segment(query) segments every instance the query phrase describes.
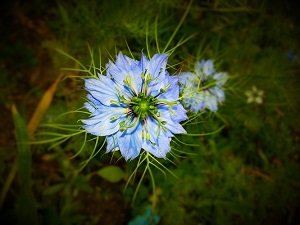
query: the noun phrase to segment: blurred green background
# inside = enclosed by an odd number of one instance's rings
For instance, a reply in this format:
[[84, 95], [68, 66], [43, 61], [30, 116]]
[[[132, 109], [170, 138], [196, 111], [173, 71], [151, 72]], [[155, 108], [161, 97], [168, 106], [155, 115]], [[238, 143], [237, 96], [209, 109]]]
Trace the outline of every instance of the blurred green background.
[[[0, 70], [1, 137], [0, 142], [0, 224], [72, 224], [137, 225], [141, 224], [232, 225], [256, 224], [263, 225], [300, 224], [299, 126], [300, 42], [300, 14], [298, 1], [194, 0], [188, 11], [189, 0], [123, 0], [87, 0], [47, 1], [31, 0], [27, 1], [5, 1], [1, 3]], [[153, 54], [167, 46], [167, 51], [177, 46], [169, 58], [170, 73], [175, 74], [180, 69], [192, 69], [195, 60], [213, 59], [220, 71], [226, 71], [230, 76], [225, 88], [226, 100], [215, 115], [205, 111], [195, 122], [184, 126], [189, 132], [202, 134], [215, 131], [224, 126], [221, 131], [207, 136], [179, 136], [173, 145], [178, 158], [169, 157], [172, 162], [161, 160], [164, 166], [174, 173], [178, 179], [166, 172], [166, 176], [158, 169], [152, 168], [156, 188], [154, 193], [149, 174], [144, 177], [134, 202], [132, 200], [138, 181], [142, 176], [144, 164], [139, 168], [134, 182], [130, 182], [125, 192], [124, 188], [138, 160], [129, 162], [101, 151], [80, 171], [80, 164], [90, 156], [95, 144], [91, 139], [77, 158], [70, 158], [81, 149], [85, 136], [63, 136], [55, 142], [41, 145], [27, 145], [29, 141], [40, 140], [39, 132], [56, 130], [52, 127], [43, 128], [42, 124], [80, 125], [81, 114], [60, 115], [66, 112], [76, 110], [83, 106], [85, 94], [81, 79], [70, 78], [87, 75], [77, 70], [61, 70], [61, 68], [79, 68], [77, 63], [55, 50], [60, 49], [88, 66], [91, 60], [88, 46], [95, 50], [96, 67], [103, 66], [120, 51], [129, 56], [128, 46], [137, 59], [142, 51]], [[263, 92], [262, 103], [249, 102], [245, 91], [251, 91], [254, 87]], [[62, 133], [72, 134], [75, 130], [61, 129]], [[97, 148], [105, 140], [100, 138]], [[177, 148], [187, 153], [176, 152]], [[172, 36], [179, 25], [179, 30]]]

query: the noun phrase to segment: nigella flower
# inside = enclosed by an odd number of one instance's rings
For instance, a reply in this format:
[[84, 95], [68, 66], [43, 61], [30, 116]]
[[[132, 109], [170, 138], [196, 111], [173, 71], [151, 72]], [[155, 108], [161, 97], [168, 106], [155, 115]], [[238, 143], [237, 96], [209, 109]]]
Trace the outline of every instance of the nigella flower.
[[194, 112], [203, 111], [206, 107], [212, 111], [217, 111], [218, 107], [218, 103], [222, 103], [225, 98], [224, 90], [223, 92], [222, 87], [227, 79], [227, 73], [221, 72], [216, 74], [213, 64], [212, 60], [203, 60], [200, 62], [196, 62], [195, 67], [195, 72], [181, 72], [179, 75], [179, 82], [181, 85], [180, 89], [183, 100], [182, 101], [184, 106]]
[[247, 97], [247, 103], [253, 103], [262, 104], [263, 100], [264, 91], [257, 89], [256, 86], [252, 86], [252, 90], [249, 90], [245, 92], [245, 94]]
[[85, 88], [89, 93], [86, 98], [90, 101], [85, 103], [85, 107], [91, 114], [90, 118], [81, 121], [86, 125], [82, 127], [95, 136], [107, 136], [107, 153], [118, 149], [126, 160], [135, 158], [140, 154], [141, 148], [157, 157], [164, 158], [170, 150], [170, 141], [174, 134], [179, 134], [186, 133], [180, 122], [187, 119], [186, 111], [179, 102], [179, 93], [178, 76], [170, 76], [166, 69], [168, 55], [164, 54], [155, 54], [149, 61], [143, 53], [140, 61], [132, 59], [119, 53], [114, 64], [111, 60], [107, 65], [106, 70], [106, 75], [98, 74], [99, 79], [90, 78], [85, 80]]

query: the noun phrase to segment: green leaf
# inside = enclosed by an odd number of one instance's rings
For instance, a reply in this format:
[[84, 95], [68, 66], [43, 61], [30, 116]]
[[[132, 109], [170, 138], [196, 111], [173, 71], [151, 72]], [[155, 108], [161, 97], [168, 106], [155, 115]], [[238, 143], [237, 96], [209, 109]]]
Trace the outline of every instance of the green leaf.
[[18, 170], [21, 188], [25, 186], [30, 186], [31, 178], [31, 154], [29, 142], [29, 138], [27, 129], [26, 124], [14, 105], [12, 107], [12, 112], [16, 131], [16, 135], [18, 152], [18, 164], [19, 170]]
[[103, 178], [113, 183], [117, 182], [121, 180], [122, 180], [125, 175], [125, 173], [120, 167], [114, 166], [107, 166], [98, 171], [97, 174]]
[[57, 184], [53, 185], [47, 188], [43, 191], [43, 195], [50, 195], [55, 194], [59, 191], [64, 187], [64, 184]]
[[29, 142], [29, 137], [28, 132], [25, 121], [23, 119], [16, 109], [15, 104], [12, 107], [12, 113], [16, 131], [16, 136], [18, 152], [17, 162], [19, 179], [20, 186], [20, 190], [16, 206], [18, 212], [18, 216], [19, 224], [31, 224], [33, 225], [38, 224], [38, 219], [36, 207], [36, 203], [34, 197], [31, 187], [31, 152]]
[[74, 184], [76, 187], [77, 188], [82, 191], [89, 192], [91, 193], [93, 190], [93, 188], [88, 184], [88, 180], [91, 178], [87, 175], [85, 176], [77, 175], [75, 178]]

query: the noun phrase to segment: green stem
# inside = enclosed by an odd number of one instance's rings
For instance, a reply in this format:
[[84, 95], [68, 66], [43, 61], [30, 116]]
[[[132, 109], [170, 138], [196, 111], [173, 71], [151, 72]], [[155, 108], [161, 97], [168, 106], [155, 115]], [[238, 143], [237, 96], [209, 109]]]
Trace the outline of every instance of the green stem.
[[194, 0], [190, 0], [189, 4], [185, 12], [177, 26], [171, 37], [165, 47], [163, 51], [164, 52], [166, 52], [167, 49], [173, 39], [177, 33], [186, 17], [190, 9], [191, 5], [193, 1]]

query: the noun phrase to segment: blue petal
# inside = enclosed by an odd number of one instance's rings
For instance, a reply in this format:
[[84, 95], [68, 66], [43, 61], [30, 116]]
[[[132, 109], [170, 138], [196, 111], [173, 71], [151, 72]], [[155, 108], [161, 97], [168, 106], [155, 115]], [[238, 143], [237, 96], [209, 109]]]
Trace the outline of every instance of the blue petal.
[[140, 67], [143, 72], [145, 72], [145, 71], [148, 67], [149, 61], [145, 55], [144, 54], [143, 52], [141, 58], [140, 63]]
[[84, 106], [92, 115], [96, 110], [95, 107], [88, 102], [86, 102], [85, 101]]
[[141, 89], [143, 81], [142, 80], [142, 76], [141, 76], [143, 72], [140, 66], [135, 66], [128, 75], [130, 76], [132, 85], [137, 95]]
[[121, 86], [125, 85], [123, 80], [126, 80], [127, 76], [129, 76], [132, 85], [133, 91], [134, 91], [136, 95], [140, 89], [142, 84], [142, 80], [141, 75], [143, 71], [142, 70], [138, 62], [138, 61], [128, 58], [130, 57], [124, 56], [120, 53], [117, 58], [117, 60], [116, 64], [109, 62], [107, 65], [107, 76], [108, 76], [112, 77], [119, 86], [121, 85]]
[[152, 78], [157, 78], [155, 77], [159, 76], [161, 71], [165, 71], [167, 62], [168, 56], [167, 54], [155, 54], [151, 59], [147, 66], [147, 73], [151, 74]]
[[136, 66], [138, 63], [138, 61], [128, 57], [122, 54], [122, 52], [119, 52], [119, 53], [116, 59], [116, 63], [115, 63], [117, 67], [122, 67], [120, 68], [129, 69], [129, 71], [132, 66]]
[[[85, 129], [90, 133], [97, 136], [104, 136], [112, 134], [116, 132], [120, 129], [119, 123], [123, 120], [123, 117], [126, 117], [126, 109], [121, 107], [107, 107], [103, 106], [103, 108], [99, 109], [98, 109], [94, 112], [92, 117], [87, 119], [82, 120], [82, 121], [85, 125], [82, 127]], [[113, 117], [117, 117], [117, 119], [113, 120], [109, 119]]]
[[106, 151], [107, 153], [115, 150], [119, 150], [119, 148], [118, 144], [114, 135], [109, 135], [111, 136], [107, 136], [107, 141], [106, 139], [107, 146]]
[[106, 66], [107, 68], [106, 72], [107, 76], [112, 78], [118, 85], [123, 85], [123, 80], [125, 80], [127, 75], [130, 70], [130, 68], [124, 67], [118, 67], [117, 65], [110, 61]]
[[182, 72], [178, 74], [179, 78], [179, 83], [180, 83], [185, 86], [188, 85], [190, 85], [194, 78], [195, 78], [195, 74], [191, 72]]
[[159, 99], [165, 99], [169, 101], [177, 101], [179, 97], [179, 89], [178, 80], [178, 76], [167, 76], [165, 80], [168, 82], [166, 83], [171, 85], [169, 89], [164, 93], [159, 96]]
[[93, 118], [89, 118], [91, 119], [83, 120], [81, 121], [87, 125], [85, 125], [82, 127], [90, 133], [96, 136], [103, 136], [110, 135], [118, 131], [119, 129], [119, 125], [118, 121], [99, 121]]
[[205, 102], [206, 108], [210, 109], [212, 111], [216, 112], [218, 108], [217, 103], [217, 99], [216, 97], [211, 95], [207, 95], [204, 102]]
[[205, 105], [204, 102], [200, 102], [200, 101], [196, 103], [191, 105], [190, 109], [192, 110], [190, 111], [196, 112], [196, 113], [204, 110], [205, 109]]
[[127, 160], [136, 158], [139, 154], [142, 146], [142, 124], [139, 122], [134, 129], [134, 132], [132, 132], [129, 134], [128, 135], [127, 130], [123, 132], [118, 132], [117, 135], [118, 135], [117, 139], [118, 145], [120, 149], [122, 156]]
[[172, 107], [173, 111], [177, 114], [176, 115], [175, 117], [172, 113], [171, 116], [172, 120], [177, 121], [175, 122], [180, 122], [188, 119], [188, 116], [186, 114], [187, 112], [179, 102], [177, 105]]
[[98, 108], [103, 106], [103, 105], [98, 99], [94, 98], [91, 94], [87, 94], [86, 98], [88, 99], [93, 106], [96, 106], [93, 108]]
[[205, 108], [205, 97], [202, 93], [202, 92], [200, 93], [196, 93], [194, 96], [194, 100], [191, 105], [191, 110], [195, 112], [203, 111]]
[[216, 81], [216, 85], [220, 87], [221, 86], [225, 84], [227, 80], [227, 73], [223, 72], [219, 72], [221, 73], [217, 73], [213, 75], [213, 77]]
[[159, 158], [166, 158], [166, 154], [171, 151], [170, 144], [171, 138], [168, 137], [164, 135], [160, 135], [158, 140], [157, 141], [155, 146], [148, 142], [143, 142], [143, 148], [150, 153], [155, 156]]
[[203, 60], [201, 63], [201, 64], [203, 68], [203, 73], [207, 75], [208, 76], [212, 75], [213, 74], [215, 70], [214, 69], [212, 60], [206, 60], [208, 61]]
[[[166, 125], [164, 125], [165, 128], [173, 134], [185, 134], [186, 132], [186, 130], [182, 127], [180, 123], [177, 122], [172, 120], [170, 115], [167, 115], [171, 113], [166, 112], [164, 115], [163, 113], [162, 120], [163, 120], [167, 122]], [[168, 137], [174, 136], [169, 134]]]
[[164, 54], [155, 54], [152, 58], [148, 64], [147, 69], [147, 74], [150, 74], [153, 80], [148, 83], [148, 87], [147, 94], [158, 92], [162, 88], [164, 88], [166, 74], [168, 74], [166, 70], [167, 59], [168, 55]]
[[99, 75], [100, 79], [101, 80], [91, 79], [86, 79], [85, 82], [85, 89], [96, 99], [103, 104], [108, 106], [108, 105], [112, 104], [110, 102], [111, 100], [118, 101], [119, 101], [118, 95], [115, 88], [114, 83], [111, 79], [106, 77], [107, 76]]
[[143, 139], [142, 148], [144, 149], [153, 155], [159, 158], [165, 158], [167, 153], [170, 151], [170, 144], [171, 138], [168, 137], [166, 133], [161, 130], [161, 128], [157, 131], [158, 126], [156, 121], [152, 118], [148, 116], [147, 123], [147, 128], [150, 135], [150, 142], [145, 139]]
[[[122, 105], [112, 105], [108, 106], [104, 105], [100, 102], [94, 99], [91, 95], [87, 95], [88, 100], [89, 100], [92, 102], [84, 104], [89, 108], [86, 109], [90, 110], [92, 116], [99, 115], [97, 114], [102, 114], [103, 117], [108, 115], [109, 117], [118, 116], [119, 116], [126, 113], [128, 106], [124, 104]], [[91, 106], [92, 107], [95, 108], [94, 109], [93, 113], [91, 110], [92, 110]], [[90, 106], [88, 105], [92, 105]], [[95, 110], [96, 108], [96, 112]]]
[[217, 98], [218, 102], [223, 102], [225, 99], [225, 94], [223, 90], [217, 87], [214, 87], [210, 89], [210, 92]]

